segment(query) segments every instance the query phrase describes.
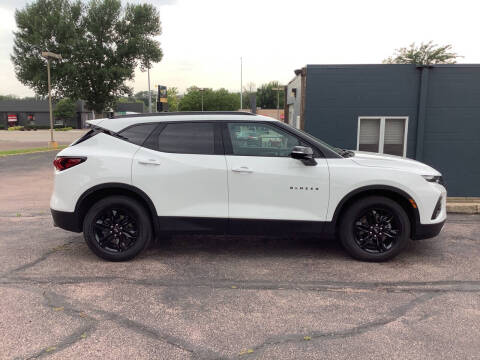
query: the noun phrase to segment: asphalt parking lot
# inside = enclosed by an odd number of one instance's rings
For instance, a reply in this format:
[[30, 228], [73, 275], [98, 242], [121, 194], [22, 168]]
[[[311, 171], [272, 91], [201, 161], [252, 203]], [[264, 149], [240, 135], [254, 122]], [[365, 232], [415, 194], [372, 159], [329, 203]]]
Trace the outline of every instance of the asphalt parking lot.
[[359, 262], [348, 258], [336, 242], [314, 239], [243, 237], [173, 237], [150, 249], [131, 262], [111, 263], [99, 259], [89, 251], [80, 234], [70, 233], [53, 227], [48, 208], [53, 176], [51, 163], [55, 152], [0, 157], [0, 358], [105, 359], [331, 359], [480, 359], [480, 215], [451, 215], [442, 234], [434, 239], [410, 243], [408, 249], [393, 261], [379, 264]]

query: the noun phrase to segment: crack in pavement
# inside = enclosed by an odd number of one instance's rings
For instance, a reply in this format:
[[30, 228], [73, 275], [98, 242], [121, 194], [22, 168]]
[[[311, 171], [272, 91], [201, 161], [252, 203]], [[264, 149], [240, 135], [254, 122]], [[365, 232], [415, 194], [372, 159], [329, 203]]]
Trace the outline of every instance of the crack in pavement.
[[363, 282], [341, 281], [304, 281], [288, 282], [264, 280], [257, 280], [201, 279], [193, 279], [189, 281], [182, 279], [163, 280], [151, 279], [140, 279], [111, 276], [96, 277], [54, 276], [40, 278], [23, 276], [15, 276], [0, 281], [0, 283], [23, 283], [64, 285], [90, 283], [107, 283], [113, 281], [119, 283], [152, 287], [206, 287], [216, 289], [243, 290], [285, 290], [308, 291], [360, 291], [415, 292], [480, 292], [480, 281], [472, 280], [455, 280], [421, 281], [417, 282], [407, 281], [385, 282]]
[[[94, 319], [98, 323], [105, 321], [111, 321], [127, 329], [139, 334], [155, 340], [161, 340], [181, 350], [191, 353], [196, 358], [207, 359], [220, 358], [220, 355], [208, 349], [205, 349], [190, 343], [181, 338], [168, 334], [164, 334], [159, 331], [144, 324], [130, 319], [117, 313], [108, 311], [95, 307], [77, 302], [81, 306], [88, 309], [88, 311], [100, 316], [102, 320]], [[45, 298], [47, 299], [49, 304], [60, 305], [78, 314], [83, 313], [83, 311], [77, 309], [72, 303], [74, 300], [51, 291], [49, 291], [44, 293]]]
[[65, 349], [71, 346], [80, 341], [85, 339], [85, 337], [92, 333], [96, 330], [96, 325], [90, 324], [78, 329], [69, 335], [53, 345], [46, 348], [36, 353], [25, 358], [26, 359], [38, 359], [55, 353]]
[[[309, 341], [317, 340], [345, 338], [362, 334], [375, 329], [389, 324], [404, 316], [407, 312], [437, 296], [435, 294], [429, 293], [416, 297], [409, 302], [396, 308], [389, 314], [380, 318], [351, 328], [329, 332], [315, 331], [307, 333], [282, 335], [271, 337], [267, 339], [262, 343], [249, 348], [250, 352], [242, 355], [242, 358], [250, 358], [254, 356], [256, 357], [267, 348], [274, 345], [281, 345], [287, 343], [306, 343], [305, 336], [309, 336]], [[238, 355], [230, 359], [238, 359]]]
[[47, 251], [33, 261], [27, 263], [10, 270], [0, 275], [0, 279], [7, 278], [11, 275], [15, 273], [20, 272], [35, 266], [40, 263], [48, 259], [48, 257], [62, 249], [66, 248], [65, 247], [74, 243], [74, 241], [70, 241], [63, 244], [57, 246]]
[[[90, 334], [94, 332], [96, 329], [95, 319], [87, 315], [81, 316], [79, 311], [69, 306], [65, 302], [62, 306], [63, 313], [75, 318], [79, 318], [83, 322], [87, 321], [88, 323], [77, 329], [53, 345], [47, 346], [31, 355], [24, 357], [15, 357], [15, 359], [36, 359], [53, 354], [67, 348], [84, 339]], [[19, 289], [43, 296], [44, 300], [43, 306], [49, 309], [54, 309], [59, 305], [56, 303], [49, 302], [45, 296], [45, 292], [40, 291], [31, 287], [27, 288], [18, 285], [16, 286], [11, 286], [11, 288]], [[5, 286], [4, 284], [0, 284], [0, 286]]]

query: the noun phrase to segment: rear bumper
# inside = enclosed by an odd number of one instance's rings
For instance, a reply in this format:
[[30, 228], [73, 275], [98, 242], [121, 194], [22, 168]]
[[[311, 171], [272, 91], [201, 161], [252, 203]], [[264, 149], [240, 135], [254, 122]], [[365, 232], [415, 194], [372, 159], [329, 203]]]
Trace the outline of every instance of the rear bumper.
[[82, 227], [80, 223], [79, 218], [75, 212], [67, 212], [51, 209], [50, 208], [53, 220], [55, 226], [62, 228], [62, 229], [74, 232], [82, 232]]
[[442, 220], [444, 221], [438, 223], [425, 225], [426, 224], [416, 224], [414, 234], [412, 234], [412, 239], [415, 240], [419, 240], [431, 238], [437, 236], [441, 231], [444, 225], [446, 220]]

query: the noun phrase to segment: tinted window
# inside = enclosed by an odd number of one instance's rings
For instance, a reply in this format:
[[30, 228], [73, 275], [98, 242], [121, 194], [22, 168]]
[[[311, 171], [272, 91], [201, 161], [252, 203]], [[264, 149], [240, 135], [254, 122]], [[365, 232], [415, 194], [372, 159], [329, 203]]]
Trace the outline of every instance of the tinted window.
[[232, 144], [233, 155], [254, 156], [289, 157], [294, 146], [301, 145], [298, 138], [275, 127], [269, 125], [258, 123], [229, 123], [228, 127]]
[[146, 139], [156, 127], [158, 125], [155, 123], [151, 123], [147, 124], [141, 124], [132, 126], [123, 131], [119, 133], [126, 140], [137, 145], [142, 145]]
[[92, 129], [90, 130], [76, 141], [70, 146], [72, 146], [76, 145], [82, 142], [87, 140], [95, 135], [99, 133], [99, 131], [95, 129]]
[[164, 152], [195, 154], [214, 154], [214, 127], [212, 123], [169, 123], [165, 127], [158, 137], [158, 150]]

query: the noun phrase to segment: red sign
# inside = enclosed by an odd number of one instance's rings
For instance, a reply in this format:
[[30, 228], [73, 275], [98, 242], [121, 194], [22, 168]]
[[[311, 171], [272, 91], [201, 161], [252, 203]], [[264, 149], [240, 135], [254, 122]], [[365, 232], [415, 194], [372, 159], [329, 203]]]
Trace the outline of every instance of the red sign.
[[17, 122], [17, 115], [10, 115], [9, 113], [8, 118], [8, 122]]

